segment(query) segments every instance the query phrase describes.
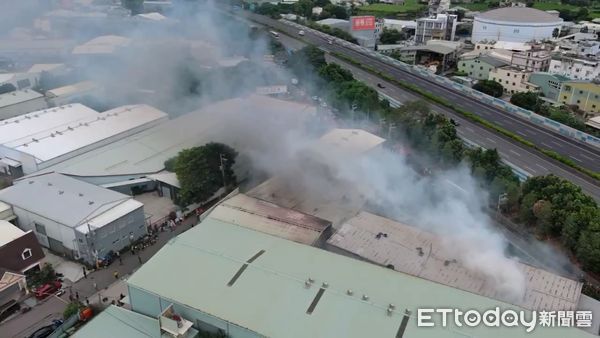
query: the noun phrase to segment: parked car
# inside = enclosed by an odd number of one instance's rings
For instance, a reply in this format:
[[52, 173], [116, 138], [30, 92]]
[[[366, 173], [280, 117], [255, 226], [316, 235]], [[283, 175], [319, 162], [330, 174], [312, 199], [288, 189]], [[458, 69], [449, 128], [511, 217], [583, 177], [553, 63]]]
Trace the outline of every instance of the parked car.
[[301, 30], [297, 33], [301, 36], [304, 36], [305, 34], [306, 33], [302, 30]]
[[54, 282], [47, 283], [41, 286], [34, 290], [35, 297], [40, 300], [44, 299], [50, 295], [55, 293], [61, 289], [62, 285], [63, 284], [59, 281], [52, 281]]
[[10, 300], [10, 301], [1, 307], [0, 308], [0, 321], [2, 321], [10, 316], [14, 313], [20, 310], [20, 304], [14, 300]]
[[385, 86], [380, 83], [377, 83], [377, 87], [381, 88], [385, 88]]

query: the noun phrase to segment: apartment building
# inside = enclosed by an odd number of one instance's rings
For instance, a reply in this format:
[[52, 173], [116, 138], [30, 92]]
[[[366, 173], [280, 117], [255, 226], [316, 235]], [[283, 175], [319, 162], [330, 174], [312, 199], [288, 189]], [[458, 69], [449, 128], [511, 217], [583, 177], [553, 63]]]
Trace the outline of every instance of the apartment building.
[[458, 19], [457, 15], [447, 14], [438, 14], [434, 17], [430, 17], [417, 19], [417, 27], [415, 37], [415, 42], [418, 44], [424, 44], [430, 40], [447, 40], [452, 41], [455, 39], [455, 35]]
[[496, 68], [489, 72], [489, 80], [493, 80], [503, 85], [505, 94], [512, 94], [522, 92], [528, 92], [537, 91], [539, 87], [529, 82], [529, 77], [531, 72], [511, 66], [506, 66], [502, 67]]

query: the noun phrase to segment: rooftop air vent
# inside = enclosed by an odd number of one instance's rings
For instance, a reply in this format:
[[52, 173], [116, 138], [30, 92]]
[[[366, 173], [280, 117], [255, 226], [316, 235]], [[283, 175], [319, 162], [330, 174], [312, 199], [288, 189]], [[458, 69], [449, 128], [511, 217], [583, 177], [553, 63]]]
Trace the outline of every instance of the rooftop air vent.
[[49, 186], [53, 186], [53, 183], [49, 182], [46, 184]]
[[96, 202], [93, 201], [88, 201], [88, 205], [92, 205]]
[[78, 193], [79, 197], [83, 197], [84, 195], [82, 193]]
[[353, 291], [350, 289], [349, 288], [346, 292], [347, 295], [352, 296], [353, 295]]
[[35, 182], [33, 181], [28, 181], [29, 184], [33, 184]]
[[57, 193], [60, 195], [64, 194], [64, 191], [61, 190]]
[[362, 295], [362, 300], [367, 301], [369, 300], [369, 296], [365, 294]]

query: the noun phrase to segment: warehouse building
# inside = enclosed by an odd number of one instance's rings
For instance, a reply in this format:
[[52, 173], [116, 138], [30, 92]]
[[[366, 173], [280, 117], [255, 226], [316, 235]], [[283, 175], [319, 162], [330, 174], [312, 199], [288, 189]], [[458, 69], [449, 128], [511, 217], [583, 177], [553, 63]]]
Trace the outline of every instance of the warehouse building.
[[89, 96], [96, 96], [101, 95], [102, 90], [101, 86], [91, 81], [83, 81], [77, 83], [56, 88], [46, 91], [45, 94], [51, 106], [59, 106], [68, 104]]
[[0, 94], [0, 120], [3, 120], [17, 116], [46, 108], [47, 104], [44, 95], [32, 90], [27, 89], [25, 90], [19, 90], [2, 94]]
[[240, 193], [227, 199], [214, 208], [210, 213], [208, 217], [225, 222], [245, 227], [279, 237], [303, 244], [319, 246], [330, 236], [331, 223], [313, 216], [279, 206], [269, 202], [251, 197]]
[[[416, 319], [417, 309], [424, 307], [439, 308], [477, 309], [483, 311], [496, 308], [521, 310], [512, 305], [360, 261], [228, 223], [209, 218], [197, 226], [187, 231], [168, 243], [128, 279], [128, 301], [133, 312], [155, 320], [177, 316], [183, 329], [191, 328], [214, 332], [219, 330], [229, 337], [361, 337], [439, 337], [520, 337], [569, 338], [590, 337], [587, 333], [576, 328], [539, 326], [529, 334], [521, 327], [457, 326], [452, 319], [443, 328], [438, 319], [435, 327], [418, 328]], [[94, 332], [86, 332], [86, 337], [95, 337], [110, 324], [101, 322], [92, 325]], [[182, 266], [180, 262], [194, 262], [194, 269]], [[125, 337], [115, 330], [114, 337]]]
[[[248, 133], [240, 133], [248, 126], [245, 122], [260, 115], [276, 118], [280, 128], [302, 128], [307, 120], [317, 114], [314, 106], [271, 98], [259, 95], [251, 95], [244, 98], [238, 98], [217, 102], [198, 110], [167, 121], [137, 134], [128, 136], [123, 139], [71, 158], [47, 168], [43, 171], [53, 171], [80, 178], [97, 185], [111, 184], [114, 188], [119, 185], [130, 185], [132, 180], [145, 180], [148, 175], [160, 173], [165, 169], [164, 162], [178, 154], [181, 150], [205, 144], [209, 142], [220, 142], [228, 144], [242, 154], [248, 148]], [[236, 175], [240, 178], [245, 177], [245, 172], [241, 171], [244, 160], [242, 155], [236, 161], [240, 165]], [[239, 133], [225, 133], [230, 128], [236, 128]], [[263, 130], [262, 134], [268, 134], [269, 130]]]
[[[0, 156], [20, 163], [23, 174], [29, 174], [78, 155], [134, 134], [163, 122], [169, 118], [166, 114], [152, 107], [145, 105], [139, 105], [123, 106], [87, 117], [81, 118], [73, 118], [80, 115], [88, 115], [89, 109], [81, 105], [69, 105], [25, 115], [21, 118], [12, 120], [6, 120], [4, 124], [0, 124]], [[50, 121], [55, 111], [62, 110], [75, 113], [60, 114], [64, 123], [59, 124], [55, 121]], [[18, 123], [20, 128], [13, 130], [11, 126]], [[5, 129], [10, 137], [4, 137]]]
[[551, 39], [554, 35], [558, 36], [563, 23], [563, 19], [543, 11], [533, 8], [511, 7], [505, 7], [484, 12], [475, 16], [474, 21], [471, 40], [474, 44], [483, 41], [496, 41], [521, 42], [540, 41], [546, 39]]
[[[465, 266], [459, 257], [449, 251], [448, 245], [441, 236], [363, 211], [356, 216], [346, 221], [341, 227], [327, 242], [327, 249], [341, 253], [349, 253], [367, 261], [392, 268], [397, 271], [490, 298], [511, 303], [506, 297], [499, 292], [494, 280]], [[514, 262], [526, 279], [525, 293], [521, 303], [515, 304], [530, 310], [573, 310], [577, 309], [583, 283], [528, 265]]]
[[102, 257], [111, 250], [119, 250], [128, 245], [134, 240], [146, 234], [146, 228], [143, 204], [125, 195], [56, 173], [49, 173], [36, 176], [31, 176], [24, 180], [16, 181], [16, 184], [0, 191], [0, 201], [12, 206], [19, 227], [26, 231], [34, 230], [40, 244], [56, 252], [82, 261], [90, 265], [94, 265], [98, 257]]

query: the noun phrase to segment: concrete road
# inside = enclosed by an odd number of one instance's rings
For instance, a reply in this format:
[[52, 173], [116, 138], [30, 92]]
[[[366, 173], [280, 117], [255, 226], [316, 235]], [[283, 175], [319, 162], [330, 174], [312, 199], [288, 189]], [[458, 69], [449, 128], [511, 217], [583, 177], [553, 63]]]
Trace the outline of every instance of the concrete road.
[[[600, 173], [600, 150], [592, 146], [570, 139], [550, 130], [540, 127], [504, 111], [483, 103], [469, 96], [461, 94], [453, 90], [398, 68], [392, 65], [356, 51], [356, 50], [335, 44], [329, 45], [326, 38], [307, 32], [302, 38], [328, 51], [335, 51], [352, 58], [364, 64], [385, 72], [396, 79], [410, 83], [449, 100], [458, 106], [474, 113], [489, 121], [514, 132], [533, 142], [539, 147], [555, 151], [564, 156], [568, 157], [581, 166]], [[267, 17], [247, 12], [243, 12], [248, 18], [269, 26], [293, 36], [298, 36], [298, 29]], [[565, 169], [573, 171], [575, 169]]]
[[[587, 193], [600, 202], [600, 186], [592, 179], [556, 161], [549, 159], [542, 154], [530, 148], [517, 144], [512, 140], [497, 134], [481, 126], [442, 106], [430, 103], [434, 110], [451, 118], [459, 123], [457, 130], [459, 136], [487, 149], [497, 149], [503, 159], [526, 171], [533, 176], [545, 175], [551, 173], [564, 178], [580, 186]], [[422, 100], [422, 98], [411, 92], [405, 90], [357, 67], [331, 56], [327, 55], [326, 60], [335, 62], [350, 70], [356, 78], [370, 85], [379, 91], [400, 102]], [[382, 84], [385, 88], [377, 88], [377, 83]]]

